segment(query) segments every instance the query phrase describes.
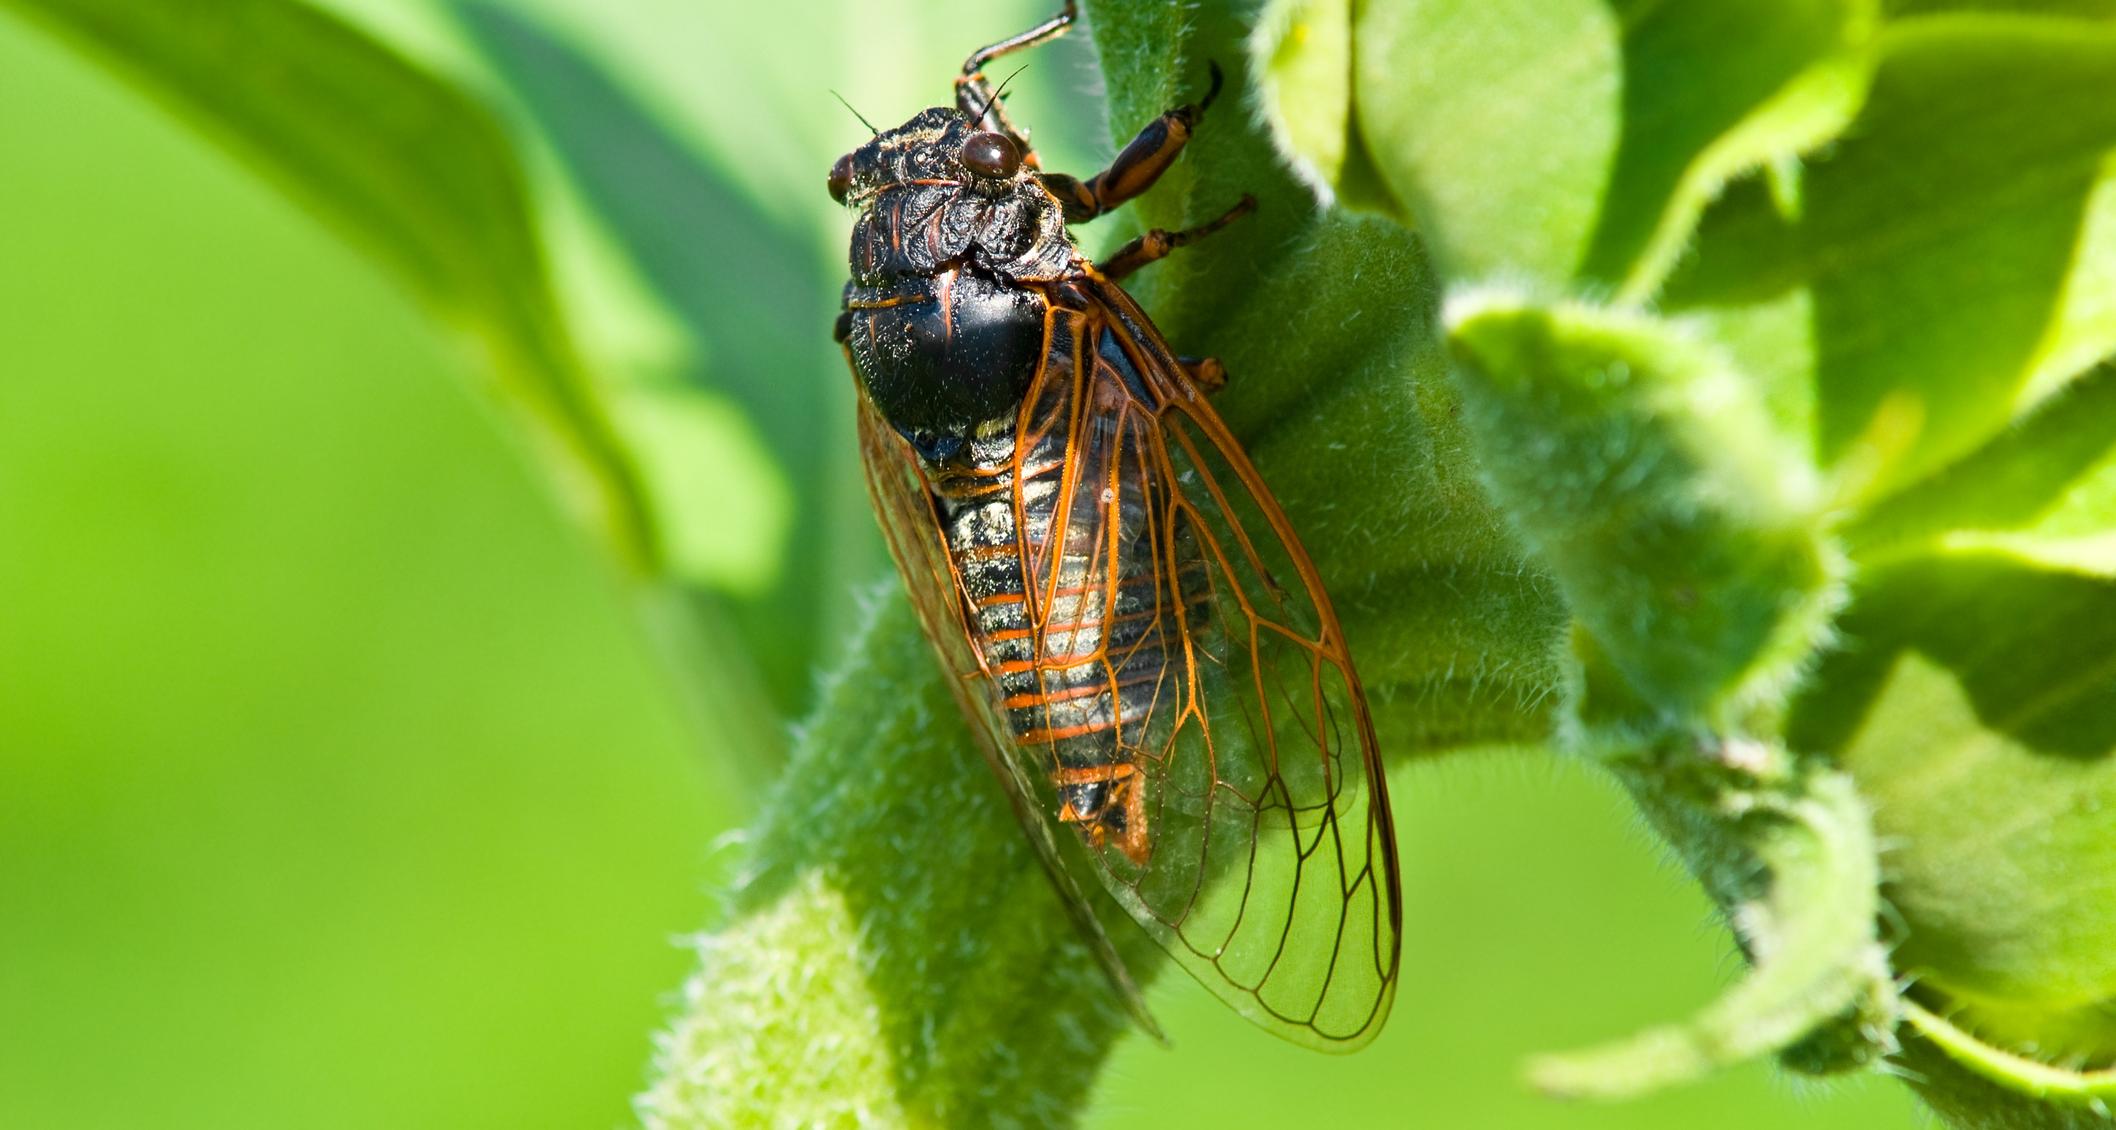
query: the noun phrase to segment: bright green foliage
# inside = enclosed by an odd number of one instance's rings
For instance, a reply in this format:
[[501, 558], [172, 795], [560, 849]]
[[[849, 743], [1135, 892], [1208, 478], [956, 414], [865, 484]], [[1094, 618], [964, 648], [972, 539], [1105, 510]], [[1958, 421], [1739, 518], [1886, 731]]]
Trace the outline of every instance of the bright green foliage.
[[[2110, 668], [2113, 407], [2107, 373], [2116, 251], [2107, 234], [2116, 38], [2098, 5], [1895, 5], [1887, 23], [1863, 5], [1461, 4], [1434, 2], [1341, 9], [1308, 3], [1275, 4], [1256, 49], [1277, 82], [1279, 140], [1326, 187], [1399, 218], [1423, 234], [1449, 294], [1447, 322], [1478, 460], [1495, 502], [1557, 581], [1574, 615], [1581, 684], [1571, 731], [1594, 741], [1722, 906], [1758, 971], [1696, 1022], [1720, 1051], [1779, 1049], [1800, 1070], [1840, 1070], [1894, 1051], [1898, 1021], [1937, 1040], [1908, 1050], [1942, 1112], [1963, 1125], [2064, 1125], [2103, 1088], [2070, 1068], [2110, 1061], [2116, 901], [2107, 782], [2116, 745], [2116, 669]], [[1785, 748], [1800, 766], [1822, 757], [1845, 777], [1800, 770], [1778, 787], [1832, 811], [1872, 833], [1757, 835], [1741, 789], [1684, 787], [1683, 743], [1701, 750]], [[1539, 1079], [1566, 1092], [1622, 1093], [1701, 1065], [1681, 1037], [1651, 1033], [1611, 1054], [1544, 1067]], [[1890, 973], [1877, 967], [1872, 910], [1818, 893], [1813, 860], [1870, 851], [1879, 842]], [[1803, 961], [1817, 977], [1803, 1024], [1753, 996]], [[1288, 90], [1299, 75], [1346, 75], [1350, 82]], [[1889, 977], [1915, 978], [1914, 1003], [1897, 1005]], [[1778, 893], [1760, 915], [1748, 886]]]
[[[2116, 342], [2116, 258], [2103, 165], [2116, 136], [2116, 112], [2099, 93], [2116, 81], [2116, 28], [2047, 19], [1967, 15], [1908, 21], [1890, 28], [1879, 41], [1872, 97], [1840, 143], [1803, 170], [1792, 208], [1758, 191], [1735, 192], [1705, 220], [1692, 267], [1669, 283], [1668, 304], [1675, 309], [1799, 305], [1807, 311], [1801, 342], [1754, 343], [1744, 355], [1767, 382], [1797, 381], [1814, 389], [1812, 436], [1820, 463], [1855, 467], [1860, 501], [1929, 473], [2002, 430], [2019, 410], [2095, 364]], [[1789, 343], [1775, 362], [1759, 354]]]
[[[2106, 4], [1892, 0], [1278, 0], [1258, 5], [1088, 4], [1115, 140], [1202, 88], [1208, 59], [1227, 67], [1232, 93], [1161, 185], [1107, 227], [1184, 226], [1255, 193], [1257, 214], [1144, 274], [1134, 288], [1179, 352], [1226, 358], [1233, 379], [1218, 401], [1327, 577], [1392, 759], [1505, 743], [1580, 752], [1613, 774], [1715, 902], [1754, 969], [1696, 1015], [1593, 1052], [1537, 1060], [1532, 1080], [1563, 1095], [1630, 1096], [1761, 1055], [1813, 1074], [1898, 1062], [1958, 1126], [2074, 1126], [2094, 1115], [2116, 1047], [2116, 807], [2116, 637], [2116, 195], [2116, 7]], [[828, 273], [784, 249], [799, 214], [669, 147], [625, 93], [511, 13], [463, 4], [461, 25], [670, 318], [708, 348], [696, 374], [590, 381], [548, 290], [517, 164], [498, 126], [473, 100], [334, 21], [291, 3], [231, 0], [174, 8], [13, 0], [97, 48], [227, 139], [363, 243], [484, 346], [507, 403], [523, 408], [619, 557], [717, 593], [656, 610], [716, 657], [693, 671], [748, 749], [775, 745], [740, 699], [752, 655], [775, 702], [791, 710], [840, 620], [813, 597], [862, 569], [838, 384], [821, 383], [828, 315]], [[651, 1125], [1064, 1122], [1125, 1029], [984, 771], [894, 584], [876, 598], [748, 840], [727, 923], [709, 936], [641, 1108]], [[822, 130], [805, 117], [745, 135], [760, 167], [795, 159]], [[657, 225], [688, 206], [713, 251], [690, 255]], [[665, 182], [605, 176], [618, 150], [653, 152]], [[1143, 975], [1160, 966], [1148, 941], [1112, 913], [1113, 934]], [[766, 484], [742, 510], [700, 480], [740, 474]], [[764, 541], [753, 557], [723, 552], [720, 522]], [[746, 290], [717, 290], [724, 263], [742, 264]]]
[[1883, 950], [1874, 939], [1878, 869], [1872, 830], [1853, 782], [1842, 774], [1792, 762], [1784, 750], [1736, 741], [1705, 750], [1679, 740], [1649, 751], [1638, 762], [1619, 765], [1649, 818], [1679, 845], [1721, 902], [1755, 968], [1739, 983], [1689, 1021], [1650, 1029], [1609, 1047], [1539, 1059], [1530, 1065], [1530, 1081], [1552, 1095], [1619, 1099], [1692, 1079], [1752, 1057], [1785, 1050], [1789, 1066], [1818, 1073], [1865, 1067], [1893, 1049], [1895, 996]]
[[[1900, 941], [1894, 960], [1971, 1010], [1957, 1021], [1976, 1028], [1979, 1008], [1991, 1005], [2010, 1033], [2052, 1055], [2105, 1059], [2116, 1047], [2108, 1021], [2037, 1034], [2028, 1018], [2090, 1010], [2116, 994], [2116, 956], [2106, 942], [2116, 928], [2116, 873], [2099, 865], [2108, 845], [2106, 813], [2116, 801], [2116, 727], [2107, 692], [2116, 675], [2116, 587], [2108, 578], [2050, 569], [2005, 553], [1980, 549], [1939, 553], [1874, 570], [1864, 578], [1843, 630], [1864, 644], [1825, 660], [1792, 730], [1802, 747], [1835, 753], [1873, 802], [1878, 834], [1911, 845], [1890, 861], [1890, 900], [1914, 927]], [[1937, 840], [1917, 833], [1935, 826], [1962, 830]]]
[[[1861, 66], [1853, 52], [1871, 31], [1870, 4], [1854, 0], [1693, 4], [1607, 3], [1602, 0], [1419, 0], [1413, 3], [1368, 5], [1358, 11], [1349, 40], [1318, 34], [1292, 60], [1339, 48], [1339, 59], [1302, 63], [1352, 76], [1350, 138], [1326, 140], [1323, 152], [1360, 150], [1374, 167], [1396, 202], [1391, 211], [1412, 218], [1449, 277], [1591, 281], [1635, 290], [1656, 278], [1683, 244], [1689, 222], [1726, 179], [1743, 168], [1809, 148], [1832, 135], [1856, 104]], [[1297, 152], [1307, 147], [1298, 134], [1288, 142]]]

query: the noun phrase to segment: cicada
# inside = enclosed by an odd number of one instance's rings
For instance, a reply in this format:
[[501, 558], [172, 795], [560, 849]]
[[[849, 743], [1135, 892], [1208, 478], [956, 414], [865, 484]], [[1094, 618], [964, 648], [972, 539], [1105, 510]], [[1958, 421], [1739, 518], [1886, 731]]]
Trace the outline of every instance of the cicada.
[[1074, 919], [1137, 1017], [1152, 1030], [1136, 988], [1073, 875], [1085, 869], [1196, 978], [1245, 1016], [1296, 1042], [1339, 1051], [1367, 1043], [1383, 1024], [1398, 973], [1401, 906], [1392, 825], [1368, 707], [1331, 602], [1286, 516], [1206, 397], [1226, 380], [1217, 360], [1180, 358], [1119, 281], [1252, 209], [1250, 197], [1197, 229], [1151, 231], [1092, 263], [1067, 231], [1146, 191], [1179, 155], [1222, 85], [1216, 66], [1206, 96], [1158, 116], [1100, 173], [1084, 180], [1044, 170], [983, 71], [995, 58], [1061, 36], [1077, 19], [1072, 3], [1044, 24], [971, 54], [955, 84], [955, 106], [929, 108], [836, 161], [829, 192], [856, 214], [838, 336], [856, 378], [860, 443], [874, 505], [909, 594], [1021, 823]]

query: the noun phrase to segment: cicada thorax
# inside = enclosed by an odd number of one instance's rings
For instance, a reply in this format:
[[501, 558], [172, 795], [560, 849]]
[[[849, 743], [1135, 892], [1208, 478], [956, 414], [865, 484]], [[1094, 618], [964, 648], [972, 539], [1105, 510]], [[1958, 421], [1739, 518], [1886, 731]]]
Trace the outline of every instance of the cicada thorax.
[[1047, 348], [1047, 303], [1041, 285], [1072, 270], [1077, 258], [1056, 202], [1032, 184], [992, 193], [942, 178], [950, 132], [964, 133], [961, 121], [947, 121], [941, 141], [904, 148], [878, 143], [857, 153], [865, 164], [886, 165], [899, 175], [930, 171], [932, 177], [895, 182], [873, 194], [855, 224], [851, 250], [852, 277], [847, 286], [839, 334], [850, 350], [866, 391], [891, 425], [931, 460], [946, 460], [974, 430], [1008, 414], [1021, 400]]

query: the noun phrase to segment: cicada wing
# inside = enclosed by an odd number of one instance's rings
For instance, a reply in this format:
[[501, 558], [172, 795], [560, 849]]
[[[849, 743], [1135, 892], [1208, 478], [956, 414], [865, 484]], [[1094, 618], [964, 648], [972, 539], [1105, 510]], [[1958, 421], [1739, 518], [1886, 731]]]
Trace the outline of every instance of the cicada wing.
[[864, 395], [860, 395], [857, 417], [864, 470], [880, 525], [925, 633], [938, 652], [952, 692], [976, 736], [980, 751], [1004, 790], [1008, 803], [1066, 912], [1135, 1021], [1158, 1041], [1167, 1039], [1146, 1006], [1143, 994], [1064, 860], [1044, 802], [1046, 786], [1032, 779], [1013, 752], [988, 691], [991, 681], [968, 634], [968, 598], [947, 550], [944, 529], [929, 482], [909, 445], [891, 429]]
[[[1157, 635], [1123, 639], [1124, 655], [1105, 645], [1120, 633], [1103, 631], [1109, 683], [1127, 705], [1116, 739], [1140, 772], [1136, 839], [1083, 836], [1108, 889], [1180, 964], [1236, 1010], [1282, 1037], [1324, 1050], [1351, 1051], [1376, 1035], [1390, 1006], [1398, 971], [1401, 905], [1393, 828], [1368, 708], [1335, 614], [1305, 551], [1252, 464], [1128, 296], [1095, 294], [1071, 322], [1073, 379], [1041, 383], [1023, 429], [1068, 428], [1069, 455], [1048, 537], [1031, 558], [1031, 593], [1044, 593], [1045, 654], [1070, 654], [1064, 592], [1099, 588], [1104, 609], [1142, 608], [1136, 589], [1149, 585]], [[1144, 648], [1154, 663], [1127, 662]]]

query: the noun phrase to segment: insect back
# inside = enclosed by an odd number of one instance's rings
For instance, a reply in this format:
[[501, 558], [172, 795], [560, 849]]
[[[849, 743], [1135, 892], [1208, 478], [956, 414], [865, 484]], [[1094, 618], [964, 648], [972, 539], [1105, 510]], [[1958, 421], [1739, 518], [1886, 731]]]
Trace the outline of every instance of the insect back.
[[1046, 351], [1047, 302], [1035, 284], [1054, 278], [1073, 258], [1059, 206], [1026, 170], [1016, 144], [1003, 134], [976, 129], [960, 110], [932, 107], [894, 130], [884, 131], [837, 163], [830, 178], [833, 195], [858, 209], [851, 245], [851, 273], [836, 334], [849, 350], [865, 391], [892, 427], [930, 460], [943, 464], [959, 456], [972, 436], [1010, 423]]

